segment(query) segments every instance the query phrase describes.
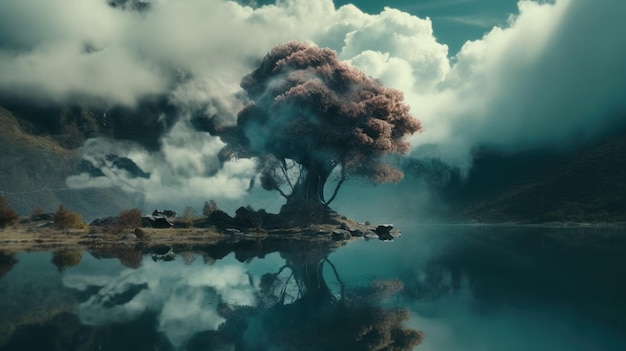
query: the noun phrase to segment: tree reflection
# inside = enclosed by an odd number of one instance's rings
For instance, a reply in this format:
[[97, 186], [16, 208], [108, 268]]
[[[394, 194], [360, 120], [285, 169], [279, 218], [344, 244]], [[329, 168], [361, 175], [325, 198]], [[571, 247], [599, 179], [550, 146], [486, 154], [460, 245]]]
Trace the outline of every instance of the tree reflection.
[[64, 250], [56, 251], [53, 255], [52, 262], [57, 268], [58, 272], [64, 272], [67, 268], [78, 265], [82, 258], [82, 252], [77, 250], [72, 250], [66, 249], [68, 250]]
[[138, 250], [133, 248], [126, 249], [120, 250], [117, 256], [121, 264], [128, 268], [135, 269], [139, 268], [141, 265], [143, 257], [142, 253]]
[[[335, 267], [328, 259], [328, 247], [313, 245], [307, 250], [279, 252], [287, 263], [275, 273], [268, 273], [262, 276], [258, 292], [261, 303], [257, 308], [222, 306], [221, 312], [227, 321], [215, 332], [197, 336], [190, 344], [190, 350], [202, 350], [219, 340], [231, 340], [237, 350], [268, 350], [272, 349], [291, 350], [410, 350], [421, 342], [423, 336], [421, 332], [403, 326], [409, 317], [408, 311], [397, 308], [386, 308], [381, 305], [381, 300], [401, 290], [403, 286], [400, 280], [382, 281], [373, 281], [368, 287], [356, 289], [346, 289]], [[339, 291], [333, 294], [324, 277], [325, 266], [332, 272], [339, 286]]]
[[0, 251], [0, 278], [2, 277], [9, 272], [18, 261], [15, 259], [13, 254], [5, 253], [4, 251]]
[[[347, 287], [342, 281], [339, 270], [328, 258], [329, 253], [342, 244], [334, 241], [283, 240], [273, 240], [232, 242], [208, 246], [188, 247], [188, 251], [172, 262], [146, 260], [143, 266], [139, 251], [130, 248], [113, 256], [134, 270], [124, 270], [118, 275], [97, 279], [78, 271], [64, 277], [65, 288], [75, 291], [79, 304], [73, 313], [59, 313], [36, 323], [18, 323], [15, 334], [0, 347], [7, 350], [38, 349], [63, 350], [67, 349], [166, 350], [343, 350], [410, 350], [422, 341], [422, 333], [404, 326], [410, 315], [404, 309], [384, 307], [383, 300], [402, 290], [403, 285], [399, 280], [375, 281], [364, 287]], [[251, 262], [253, 258], [261, 258], [270, 253], [279, 253], [285, 265], [271, 272], [256, 276], [243, 265], [217, 262], [225, 256], [234, 257], [241, 262]], [[55, 252], [52, 262], [62, 271], [80, 262], [82, 256], [79, 251], [64, 250]], [[211, 265], [203, 265], [194, 257], [200, 257]], [[128, 338], [137, 339], [136, 343], [120, 342]], [[181, 257], [185, 257], [189, 264], [184, 266]]]

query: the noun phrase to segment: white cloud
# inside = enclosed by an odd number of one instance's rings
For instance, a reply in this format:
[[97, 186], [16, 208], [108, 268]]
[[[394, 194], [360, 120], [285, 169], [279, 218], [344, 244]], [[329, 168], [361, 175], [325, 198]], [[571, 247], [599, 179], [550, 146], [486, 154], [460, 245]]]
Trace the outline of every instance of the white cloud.
[[340, 57], [387, 84], [403, 91], [415, 117], [422, 120], [426, 131], [412, 138], [415, 156], [437, 156], [454, 165], [468, 166], [472, 149], [481, 144], [512, 150], [577, 142], [610, 128], [612, 113], [624, 110], [626, 74], [622, 66], [626, 45], [620, 36], [626, 26], [619, 14], [626, 10], [626, 3], [619, 0], [596, 2], [561, 0], [549, 2], [520, 1], [518, 14], [510, 18], [507, 26], [493, 28], [482, 39], [466, 43], [457, 56], [449, 60], [447, 47], [433, 37], [432, 22], [389, 7], [377, 15], [365, 14], [352, 4], [336, 9], [331, 1], [284, 0], [258, 9], [223, 0], [157, 1], [148, 12], [138, 13], [110, 8], [101, 0], [61, 0], [53, 2], [28, 0], [0, 3], [0, 92], [67, 102], [79, 96], [100, 101], [131, 105], [141, 97], [162, 92], [182, 111], [179, 123], [162, 138], [160, 152], [150, 153], [135, 146], [99, 140], [86, 143], [83, 155], [105, 155], [98, 146], [129, 158], [152, 176], [148, 179], [131, 179], [123, 171], [102, 169], [106, 177], [88, 179], [83, 175], [68, 179], [71, 186], [104, 186], [112, 183], [131, 191], [147, 193], [145, 198], [155, 202], [188, 196], [194, 200], [211, 196], [242, 197], [253, 165], [245, 160], [230, 164], [219, 171], [215, 156], [221, 142], [188, 127], [187, 116], [198, 112], [232, 121], [243, 104], [239, 81], [273, 45], [290, 40], [304, 40], [335, 49]]
[[[254, 161], [249, 159], [233, 160], [220, 165], [217, 159], [217, 153], [224, 144], [216, 137], [211, 136], [207, 133], [195, 132], [187, 125], [186, 121], [181, 120], [163, 137], [161, 151], [151, 152], [132, 142], [123, 142], [105, 139], [89, 139], [82, 150], [83, 158], [102, 172], [104, 176], [91, 176], [85, 173], [70, 177], [67, 181], [68, 186], [75, 188], [118, 186], [127, 192], [142, 194], [146, 206], [183, 206], [200, 204], [209, 199], [232, 199], [244, 196], [249, 185], [249, 181], [254, 175]], [[107, 156], [114, 155], [132, 160], [143, 172], [150, 174], [147, 178], [132, 174], [126, 169], [119, 167]]]
[[456, 58], [456, 63], [437, 89], [428, 94], [411, 95], [409, 99], [417, 116], [423, 119], [426, 132], [413, 138], [414, 146], [436, 145], [440, 156], [452, 163], [462, 165], [476, 145], [489, 145], [511, 151], [528, 148], [574, 144], [605, 131], [613, 125], [616, 112], [623, 111], [626, 94], [620, 87], [626, 83], [626, 73], [620, 60], [626, 53], [626, 45], [616, 37], [626, 29], [626, 24], [615, 14], [618, 7], [626, 11], [626, 3], [615, 1], [595, 3], [562, 0], [552, 4], [523, 1], [519, 3], [520, 14], [510, 18], [508, 28], [494, 28], [480, 40], [466, 43]]

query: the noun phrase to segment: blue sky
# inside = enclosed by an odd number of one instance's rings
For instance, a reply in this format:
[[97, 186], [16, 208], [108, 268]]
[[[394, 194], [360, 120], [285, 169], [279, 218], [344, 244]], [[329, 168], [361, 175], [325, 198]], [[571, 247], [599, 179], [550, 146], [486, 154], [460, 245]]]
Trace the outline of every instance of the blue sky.
[[[517, 12], [517, 0], [397, 0], [377, 1], [359, 0], [355, 1], [347, 0], [335, 0], [334, 4], [338, 7], [348, 4], [352, 4], [368, 14], [378, 14], [386, 7], [395, 8], [422, 18], [429, 17], [433, 22], [434, 33], [441, 43], [448, 45], [451, 57], [457, 53], [466, 41], [479, 39], [494, 26], [502, 26], [506, 24], [509, 15]], [[251, 2], [245, 0], [241, 3], [254, 3], [258, 6], [275, 3], [271, 0], [263, 0]]]
[[339, 6], [351, 3], [368, 13], [379, 13], [386, 7], [396, 8], [420, 17], [429, 17], [433, 22], [434, 34], [441, 42], [449, 46], [451, 55], [456, 54], [467, 40], [479, 39], [494, 26], [501, 26], [505, 25], [510, 14], [517, 12], [517, 0], [400, 0], [378, 1], [354, 1], [336, 0], [335, 4]]

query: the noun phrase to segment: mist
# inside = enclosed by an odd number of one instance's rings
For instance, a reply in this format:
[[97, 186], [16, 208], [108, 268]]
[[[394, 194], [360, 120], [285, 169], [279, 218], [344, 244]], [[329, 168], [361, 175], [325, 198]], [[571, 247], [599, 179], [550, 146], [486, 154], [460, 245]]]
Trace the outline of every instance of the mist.
[[[100, 172], [83, 172], [67, 179], [70, 188], [117, 187], [142, 196], [144, 208], [198, 206], [211, 197], [227, 207], [247, 203], [264, 208], [278, 208], [281, 199], [248, 188], [254, 173], [254, 163], [247, 159], [222, 164], [216, 157], [224, 143], [197, 126], [210, 118], [234, 124], [237, 114], [248, 101], [239, 84], [273, 46], [293, 39], [336, 50], [339, 59], [355, 66], [388, 86], [402, 91], [414, 117], [422, 121], [425, 131], [412, 137], [410, 158], [439, 160], [456, 169], [467, 170], [472, 166], [472, 152], [482, 145], [508, 152], [541, 148], [566, 148], [579, 145], [624, 125], [626, 72], [621, 67], [626, 45], [620, 37], [626, 27], [620, 16], [626, 5], [618, 0], [598, 2], [559, 0], [551, 2], [519, 1], [517, 12], [510, 15], [506, 26], [489, 28], [481, 39], [466, 42], [455, 57], [449, 54], [447, 45], [438, 40], [431, 20], [388, 7], [378, 14], [367, 14], [352, 4], [337, 8], [331, 0], [316, 1], [292, 0], [257, 6], [221, 0], [153, 1], [139, 12], [135, 6], [111, 6], [104, 0], [62, 0], [51, 3], [35, 0], [1, 3], [0, 11], [0, 94], [6, 98], [60, 104], [81, 104], [106, 112], [118, 105], [131, 112], [126, 117], [133, 123], [132, 111], [139, 110], [147, 100], [160, 96], [172, 109], [164, 114], [153, 111], [151, 119], [167, 122], [148, 144], [145, 140], [90, 139], [81, 149], [82, 159]], [[141, 178], [107, 161], [108, 154], [130, 160], [147, 176]], [[347, 198], [340, 207], [347, 208], [357, 204], [346, 200], [362, 198], [366, 188], [350, 186], [338, 194]], [[377, 188], [392, 192], [401, 189], [416, 194], [424, 188], [408, 176], [406, 186]], [[371, 204], [381, 192], [373, 189], [366, 206]], [[412, 201], [427, 202], [429, 196], [426, 192]]]

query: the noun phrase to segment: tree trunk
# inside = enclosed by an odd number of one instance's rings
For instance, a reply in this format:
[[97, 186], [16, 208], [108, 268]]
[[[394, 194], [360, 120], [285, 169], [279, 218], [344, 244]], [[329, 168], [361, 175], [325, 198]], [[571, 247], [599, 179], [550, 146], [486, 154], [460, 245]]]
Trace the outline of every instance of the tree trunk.
[[302, 224], [319, 223], [323, 222], [327, 219], [329, 208], [325, 205], [323, 192], [325, 184], [330, 172], [321, 171], [317, 168], [307, 170], [304, 176], [294, 186], [292, 194], [288, 197], [288, 201], [281, 209], [280, 213], [290, 217], [295, 224]]
[[294, 185], [293, 191], [288, 202], [290, 202], [311, 205], [311, 206], [322, 205], [325, 203], [324, 194], [324, 187], [332, 170], [333, 169], [326, 170], [322, 167], [306, 168], [304, 177]]

